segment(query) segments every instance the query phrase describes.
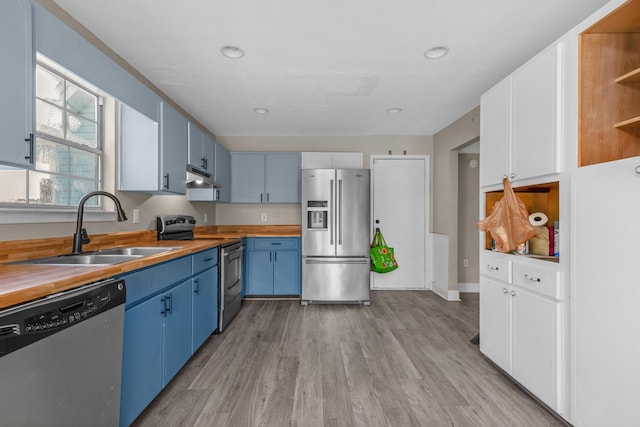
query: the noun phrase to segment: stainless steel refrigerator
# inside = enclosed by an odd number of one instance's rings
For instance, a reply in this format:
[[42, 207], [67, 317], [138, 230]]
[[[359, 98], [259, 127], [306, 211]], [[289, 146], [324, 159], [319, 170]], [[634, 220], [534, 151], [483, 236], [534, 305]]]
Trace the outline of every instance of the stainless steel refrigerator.
[[370, 305], [370, 262], [369, 258], [370, 190], [369, 169], [304, 169], [302, 176], [302, 304], [315, 303], [343, 303], [350, 302]]

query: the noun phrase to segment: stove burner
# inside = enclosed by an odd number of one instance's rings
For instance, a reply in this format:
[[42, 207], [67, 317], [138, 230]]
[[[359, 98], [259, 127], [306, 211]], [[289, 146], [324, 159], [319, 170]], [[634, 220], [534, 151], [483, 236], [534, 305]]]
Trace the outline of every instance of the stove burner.
[[157, 240], [194, 240], [194, 230], [196, 222], [194, 217], [186, 215], [163, 215], [157, 217]]

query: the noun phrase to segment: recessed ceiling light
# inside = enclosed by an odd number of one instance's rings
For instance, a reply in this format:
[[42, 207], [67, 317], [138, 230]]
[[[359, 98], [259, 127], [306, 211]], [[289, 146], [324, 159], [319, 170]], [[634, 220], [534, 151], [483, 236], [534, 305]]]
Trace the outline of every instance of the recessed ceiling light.
[[265, 108], [255, 108], [253, 109], [254, 113], [259, 114], [265, 114], [269, 113], [269, 109]]
[[440, 46], [429, 49], [424, 54], [424, 56], [428, 59], [436, 59], [440, 58], [444, 56], [449, 52], [449, 48], [444, 46]]
[[231, 46], [229, 45], [230, 46], [225, 46], [220, 49], [221, 53], [226, 57], [234, 59], [236, 59], [240, 58], [244, 56], [244, 52], [242, 49], [235, 46]]
[[401, 108], [390, 108], [385, 111], [389, 114], [396, 114], [401, 112], [404, 110]]

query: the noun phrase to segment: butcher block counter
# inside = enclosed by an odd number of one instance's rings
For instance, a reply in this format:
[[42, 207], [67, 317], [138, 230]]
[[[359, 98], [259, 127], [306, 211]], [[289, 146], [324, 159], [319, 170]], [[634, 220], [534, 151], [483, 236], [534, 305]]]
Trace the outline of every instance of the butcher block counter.
[[117, 264], [92, 266], [64, 265], [8, 264], [12, 262], [66, 254], [70, 253], [72, 245], [72, 237], [39, 239], [0, 242], [0, 309], [43, 297], [55, 293], [181, 257], [186, 256], [249, 236], [300, 236], [300, 225], [270, 226], [212, 226], [195, 228], [195, 240], [173, 240], [157, 241], [155, 231], [141, 231], [91, 235], [91, 243], [83, 246], [84, 252], [121, 247], [170, 247], [176, 249]]

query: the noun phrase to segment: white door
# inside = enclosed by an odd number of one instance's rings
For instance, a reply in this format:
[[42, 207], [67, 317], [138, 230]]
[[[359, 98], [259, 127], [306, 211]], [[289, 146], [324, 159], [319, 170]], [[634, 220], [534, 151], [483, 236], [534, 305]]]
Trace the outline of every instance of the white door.
[[426, 242], [428, 190], [428, 156], [371, 156], [371, 173], [372, 189], [371, 193], [372, 213], [372, 237], [376, 227], [380, 228], [389, 246], [393, 247], [399, 268], [387, 274], [372, 273], [372, 289], [423, 289], [427, 287], [427, 263]]

